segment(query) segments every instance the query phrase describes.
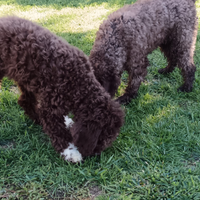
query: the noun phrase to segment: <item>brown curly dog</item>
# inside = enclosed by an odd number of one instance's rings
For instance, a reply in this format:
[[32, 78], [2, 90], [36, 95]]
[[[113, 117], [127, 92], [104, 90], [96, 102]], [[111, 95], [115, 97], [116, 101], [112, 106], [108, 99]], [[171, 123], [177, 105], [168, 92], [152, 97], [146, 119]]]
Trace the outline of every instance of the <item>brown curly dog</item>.
[[[95, 78], [91, 65], [87, 57], [83, 52], [72, 46], [46, 29], [38, 25], [27, 20], [16, 17], [4, 17], [0, 19], [0, 80], [5, 76], [15, 81], [18, 85], [22, 93], [18, 101], [19, 105], [24, 109], [27, 115], [38, 123], [42, 125], [44, 132], [48, 134], [55, 149], [58, 152], [69, 161], [76, 162], [81, 161], [83, 157], [101, 153], [106, 148], [115, 140], [123, 123], [124, 113], [119, 103], [115, 102]], [[71, 112], [74, 116], [74, 123], [67, 115]]]
[[181, 70], [184, 81], [183, 85], [178, 89], [181, 91], [191, 92], [193, 85], [194, 77], [196, 69], [193, 62], [193, 57], [195, 46], [198, 25], [194, 0], [140, 0], [132, 5], [127, 5], [113, 13], [102, 23], [97, 33], [95, 42], [89, 58], [95, 71], [95, 75], [97, 79], [102, 85], [111, 95], [113, 97], [120, 83], [120, 78], [123, 71], [127, 70], [129, 77], [129, 81], [124, 95], [116, 99], [121, 103], [128, 103], [132, 98], [136, 97], [140, 85], [147, 73], [148, 60], [147, 55], [158, 47], [160, 47], [167, 59], [168, 63], [167, 67], [159, 70], [159, 73], [164, 74], [172, 72], [177, 65]]

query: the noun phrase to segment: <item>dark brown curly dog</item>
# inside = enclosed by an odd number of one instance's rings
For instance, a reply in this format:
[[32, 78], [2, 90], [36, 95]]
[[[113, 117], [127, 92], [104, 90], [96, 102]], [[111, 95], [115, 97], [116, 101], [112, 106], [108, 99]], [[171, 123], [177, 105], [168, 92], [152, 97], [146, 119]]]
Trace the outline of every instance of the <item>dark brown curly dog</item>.
[[132, 5], [125, 6], [110, 15], [101, 25], [96, 35], [96, 39], [92, 50], [91, 51], [90, 60], [94, 68], [97, 79], [102, 85], [111, 95], [113, 97], [120, 83], [120, 78], [123, 71], [127, 69], [129, 76], [129, 81], [124, 95], [116, 99], [121, 103], [128, 103], [132, 98], [136, 97], [140, 85], [147, 73], [148, 60], [147, 55], [159, 46], [168, 60], [168, 65], [164, 69], [160, 69], [158, 73], [165, 74], [172, 72], [177, 65], [181, 70], [184, 81], [183, 85], [178, 89], [181, 91], [191, 92], [193, 85], [194, 77], [196, 69], [193, 62], [193, 57], [195, 46], [198, 25], [195, 7], [194, 0], [140, 0]]
[[[74, 162], [82, 160], [82, 157], [91, 155], [98, 154], [112, 143], [116, 138], [123, 123], [124, 113], [120, 106], [120, 104], [112, 100], [110, 96], [95, 78], [91, 65], [87, 57], [84, 53], [42, 27], [27, 20], [16, 17], [5, 17], [0, 19], [0, 81], [5, 75], [15, 81], [18, 85], [22, 93], [18, 101], [19, 105], [24, 109], [27, 115], [38, 123], [42, 125], [44, 132], [48, 134], [55, 149], [68, 160]], [[74, 116], [74, 123], [67, 115], [71, 112]]]

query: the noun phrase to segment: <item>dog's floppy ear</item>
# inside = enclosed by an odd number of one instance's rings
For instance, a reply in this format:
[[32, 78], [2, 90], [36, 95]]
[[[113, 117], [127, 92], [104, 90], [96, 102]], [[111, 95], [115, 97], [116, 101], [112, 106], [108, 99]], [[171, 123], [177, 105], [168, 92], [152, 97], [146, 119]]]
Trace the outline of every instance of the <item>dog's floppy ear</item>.
[[93, 153], [93, 151], [97, 144], [99, 136], [100, 135], [102, 130], [98, 125], [97, 123], [91, 121], [90, 123], [84, 123], [84, 125], [80, 119], [79, 121], [75, 122], [71, 129], [71, 133], [73, 138], [74, 145], [78, 148], [79, 152], [81, 153], [83, 157], [86, 156], [92, 155]]

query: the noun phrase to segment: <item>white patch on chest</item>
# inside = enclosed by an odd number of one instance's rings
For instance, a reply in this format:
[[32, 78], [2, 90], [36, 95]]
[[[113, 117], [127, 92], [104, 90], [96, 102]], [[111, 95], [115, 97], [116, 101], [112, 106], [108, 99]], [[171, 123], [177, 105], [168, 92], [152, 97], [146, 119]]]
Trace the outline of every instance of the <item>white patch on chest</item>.
[[65, 157], [65, 160], [69, 161], [74, 163], [79, 162], [82, 160], [82, 156], [75, 145], [74, 147], [74, 144], [70, 143], [69, 144], [68, 148], [64, 150], [64, 151], [60, 154]]
[[66, 128], [69, 128], [73, 125], [74, 121], [66, 115], [65, 117], [64, 115], [64, 119], [65, 121], [64, 122], [66, 126]]

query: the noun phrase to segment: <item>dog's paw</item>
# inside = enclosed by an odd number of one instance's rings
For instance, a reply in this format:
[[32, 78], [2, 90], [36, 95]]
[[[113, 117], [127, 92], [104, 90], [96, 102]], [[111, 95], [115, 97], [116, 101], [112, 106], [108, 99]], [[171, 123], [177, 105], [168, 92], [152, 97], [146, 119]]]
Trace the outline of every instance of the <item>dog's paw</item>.
[[187, 85], [184, 84], [176, 90], [179, 92], [191, 92], [192, 91], [192, 87], [191, 87]]
[[61, 156], [64, 156], [64, 159], [67, 161], [73, 162], [74, 163], [82, 161], [82, 156], [78, 150], [76, 146], [74, 146], [74, 144], [69, 143], [69, 144], [68, 148], [64, 150], [61, 154]]
[[166, 68], [162, 68], [158, 70], [158, 73], [165, 75], [171, 73], [174, 69], [175, 68], [164, 67]]
[[64, 119], [65, 121], [64, 122], [66, 126], [66, 128], [69, 128], [73, 125], [74, 121], [66, 115], [65, 117], [64, 115]]
[[158, 73], [162, 74], [166, 74], [166, 68], [161, 68], [163, 69], [159, 69], [158, 72]]
[[121, 104], [126, 105], [130, 103], [133, 98], [136, 98], [137, 94], [126, 94], [125, 92], [125, 94], [117, 98], [116, 101], [120, 103]]

